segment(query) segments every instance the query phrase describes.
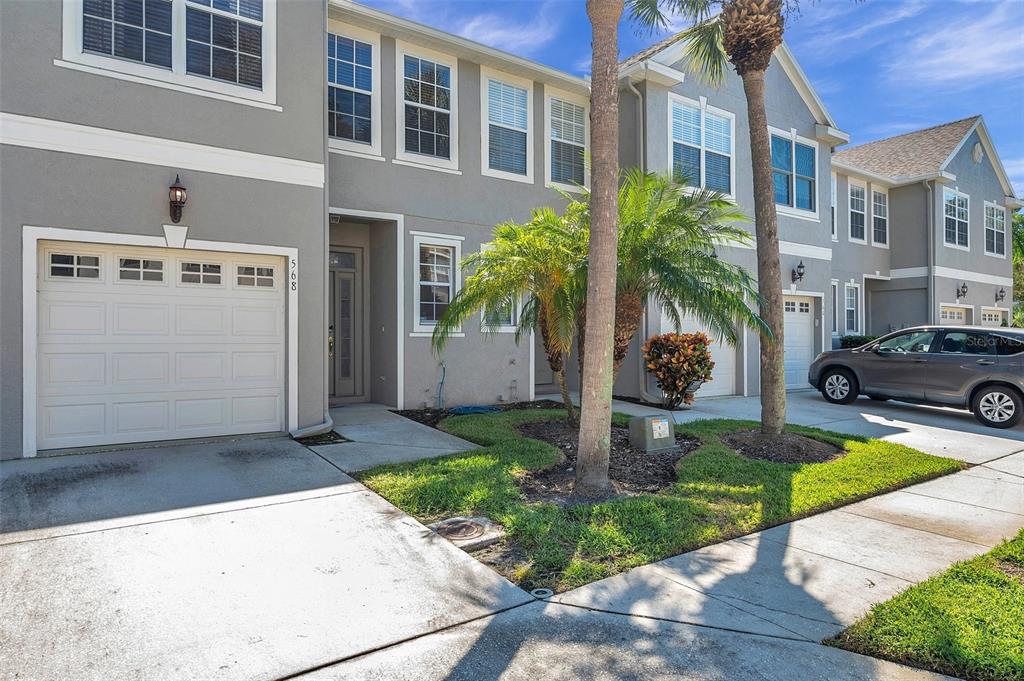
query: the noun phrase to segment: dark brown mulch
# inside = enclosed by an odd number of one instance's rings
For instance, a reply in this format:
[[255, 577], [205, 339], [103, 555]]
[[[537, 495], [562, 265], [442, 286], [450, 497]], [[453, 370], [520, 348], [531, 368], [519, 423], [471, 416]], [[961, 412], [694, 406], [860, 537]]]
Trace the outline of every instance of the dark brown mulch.
[[[647, 454], [630, 446], [627, 427], [612, 426], [609, 476], [619, 493], [633, 494], [655, 492], [670, 486], [677, 480], [675, 466], [678, 460], [701, 445], [699, 441], [676, 436], [680, 451]], [[552, 444], [562, 451], [564, 459], [550, 468], [526, 473], [520, 481], [520, 489], [531, 501], [567, 502], [574, 484], [578, 431], [563, 421], [545, 421], [522, 424], [517, 428], [522, 435]]]
[[794, 433], [785, 432], [780, 435], [766, 435], [756, 430], [745, 430], [721, 436], [721, 440], [739, 454], [750, 459], [763, 460], [781, 463], [820, 463], [834, 460], [845, 454], [843, 450], [829, 443]]
[[296, 438], [296, 442], [308, 447], [315, 446], [340, 443], [350, 441], [332, 430], [318, 435], [300, 438]]
[[[417, 409], [393, 410], [394, 413], [437, 429], [439, 423], [452, 415], [445, 409], [422, 408], [424, 409]], [[561, 403], [550, 400], [537, 400], [533, 401], [519, 402], [498, 405], [493, 405], [504, 411], [538, 409], [556, 409], [564, 407]]]
[[672, 409], [669, 408], [660, 403], [651, 402], [637, 397], [620, 395], [613, 395], [613, 399], [620, 401], [636, 404], [653, 408], [671, 411], [683, 411], [683, 408], [679, 407]]
[[1011, 578], [1024, 583], [1024, 567], [1008, 561], [999, 560], [997, 566], [999, 570]]

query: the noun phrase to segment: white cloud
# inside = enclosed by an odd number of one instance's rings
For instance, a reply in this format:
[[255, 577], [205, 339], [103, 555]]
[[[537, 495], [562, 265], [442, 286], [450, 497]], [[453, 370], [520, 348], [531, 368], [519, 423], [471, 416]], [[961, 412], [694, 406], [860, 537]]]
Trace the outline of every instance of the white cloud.
[[471, 17], [459, 28], [454, 31], [461, 36], [489, 46], [523, 55], [534, 55], [552, 41], [557, 35], [560, 27], [558, 21], [552, 18], [545, 2], [534, 15], [517, 20], [501, 14], [493, 13], [482, 14]]
[[[929, 4], [920, 0], [904, 3], [873, 4], [869, 7], [847, 2], [843, 9], [837, 9], [836, 5], [831, 6], [831, 11], [819, 11], [819, 6], [812, 6], [791, 23], [801, 45], [801, 51], [816, 54], [816, 61], [841, 61], [864, 53], [892, 40], [892, 33], [886, 29], [895, 27], [902, 22], [915, 18], [929, 8]], [[859, 10], [859, 14], [853, 12]]]

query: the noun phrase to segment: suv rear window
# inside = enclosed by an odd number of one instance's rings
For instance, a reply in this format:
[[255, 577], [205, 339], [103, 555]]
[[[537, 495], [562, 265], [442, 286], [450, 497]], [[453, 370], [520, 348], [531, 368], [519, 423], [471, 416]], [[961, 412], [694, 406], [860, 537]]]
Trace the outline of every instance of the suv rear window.
[[981, 355], [994, 354], [989, 334], [974, 332], [946, 331], [939, 350], [942, 354], [962, 354]]
[[998, 355], [1015, 355], [1024, 352], [1024, 338], [999, 335], [994, 335], [995, 343]]

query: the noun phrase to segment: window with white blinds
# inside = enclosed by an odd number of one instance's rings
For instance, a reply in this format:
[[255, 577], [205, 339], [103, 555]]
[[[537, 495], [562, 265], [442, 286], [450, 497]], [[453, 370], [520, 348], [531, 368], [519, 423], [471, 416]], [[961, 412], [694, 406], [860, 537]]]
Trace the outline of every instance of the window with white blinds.
[[549, 100], [550, 132], [550, 181], [557, 183], [576, 185], [583, 185], [585, 181], [586, 125], [586, 111], [583, 106], [551, 96]]
[[732, 194], [732, 180], [734, 145], [734, 118], [731, 114], [682, 99], [673, 99], [671, 107], [672, 173], [676, 180], [695, 187], [701, 187], [728, 194]]
[[487, 78], [488, 168], [495, 171], [524, 176], [528, 174], [527, 164], [529, 136], [529, 94], [527, 89], [492, 78]]

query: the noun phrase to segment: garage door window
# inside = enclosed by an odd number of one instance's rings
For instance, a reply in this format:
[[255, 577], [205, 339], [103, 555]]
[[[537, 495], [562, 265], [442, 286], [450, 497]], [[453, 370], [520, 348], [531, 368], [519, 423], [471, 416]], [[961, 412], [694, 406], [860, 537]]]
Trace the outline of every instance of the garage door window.
[[82, 255], [63, 253], [49, 253], [49, 273], [50, 277], [71, 278], [100, 279], [100, 257], [96, 255]]
[[119, 262], [118, 279], [122, 281], [162, 282], [164, 277], [164, 261], [158, 260], [120, 257]]
[[186, 262], [181, 262], [181, 284], [217, 285], [221, 285], [221, 265], [212, 263]]
[[239, 265], [237, 268], [237, 285], [241, 287], [274, 288], [274, 268], [265, 266]]

